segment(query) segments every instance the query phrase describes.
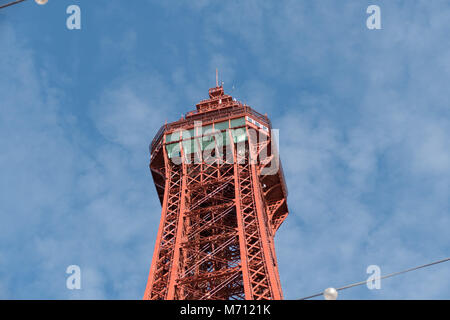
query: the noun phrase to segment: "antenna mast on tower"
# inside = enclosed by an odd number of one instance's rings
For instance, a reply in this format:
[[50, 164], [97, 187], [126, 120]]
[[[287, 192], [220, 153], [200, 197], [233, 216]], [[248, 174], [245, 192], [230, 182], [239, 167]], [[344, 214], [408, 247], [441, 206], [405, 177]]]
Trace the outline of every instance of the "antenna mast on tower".
[[216, 67], [216, 87], [220, 86], [218, 84], [218, 70]]

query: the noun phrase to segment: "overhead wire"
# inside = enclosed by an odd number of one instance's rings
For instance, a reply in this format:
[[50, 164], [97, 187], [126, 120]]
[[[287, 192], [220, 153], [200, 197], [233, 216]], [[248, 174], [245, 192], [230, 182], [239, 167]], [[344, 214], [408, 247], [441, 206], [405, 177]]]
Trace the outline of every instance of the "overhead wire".
[[18, 0], [2, 5], [0, 5], [0, 9], [1, 9], [17, 4], [25, 1], [27, 0]]
[[[372, 279], [370, 280], [373, 281], [380, 280], [392, 277], [413, 271], [431, 266], [442, 263], [450, 261], [450, 257], [444, 259], [436, 261], [426, 264], [411, 268], [401, 271], [392, 273], [387, 275]], [[365, 284], [369, 281], [365, 280], [341, 287], [336, 289], [336, 291], [339, 291], [358, 286]], [[310, 299], [316, 297], [322, 296], [323, 292], [312, 295], [311, 295], [297, 300], [305, 300]]]

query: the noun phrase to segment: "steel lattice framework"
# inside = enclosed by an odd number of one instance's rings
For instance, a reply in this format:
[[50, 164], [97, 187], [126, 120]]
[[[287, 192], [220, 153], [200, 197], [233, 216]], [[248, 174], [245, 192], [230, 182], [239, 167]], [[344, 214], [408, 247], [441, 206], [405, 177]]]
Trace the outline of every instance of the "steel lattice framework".
[[[161, 219], [144, 299], [158, 300], [163, 299], [195, 300], [212, 299], [221, 300], [240, 299], [255, 300], [283, 298], [274, 246], [274, 234], [288, 214], [286, 199], [287, 193], [282, 169], [271, 130], [271, 124], [269, 119], [225, 94], [221, 85], [209, 90], [209, 99], [197, 103], [197, 110], [188, 113], [178, 121], [162, 126], [152, 142], [150, 168], [162, 206]], [[275, 163], [275, 169], [268, 174], [263, 172]]]

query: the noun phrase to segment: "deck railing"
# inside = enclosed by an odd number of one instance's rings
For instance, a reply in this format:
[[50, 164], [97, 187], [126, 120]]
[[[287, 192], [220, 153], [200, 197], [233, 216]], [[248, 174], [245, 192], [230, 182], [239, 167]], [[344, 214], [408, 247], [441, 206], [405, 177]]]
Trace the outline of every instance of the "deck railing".
[[184, 119], [161, 126], [154, 138], [149, 148], [151, 153], [153, 152], [165, 133], [184, 127], [188, 127], [193, 126], [195, 121], [201, 121], [205, 123], [216, 121], [221, 119], [248, 115], [253, 117], [264, 124], [269, 128], [271, 128], [271, 123], [268, 117], [259, 113], [248, 106], [240, 104], [234, 101], [226, 105], [225, 105], [220, 109], [204, 113], [188, 113]]

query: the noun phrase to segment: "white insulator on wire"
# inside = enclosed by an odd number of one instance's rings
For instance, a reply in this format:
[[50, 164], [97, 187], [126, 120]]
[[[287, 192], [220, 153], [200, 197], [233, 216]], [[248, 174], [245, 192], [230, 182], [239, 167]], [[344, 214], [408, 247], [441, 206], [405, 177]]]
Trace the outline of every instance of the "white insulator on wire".
[[338, 293], [336, 289], [334, 288], [328, 288], [324, 290], [323, 295], [326, 301], [327, 300], [336, 300], [338, 296]]

